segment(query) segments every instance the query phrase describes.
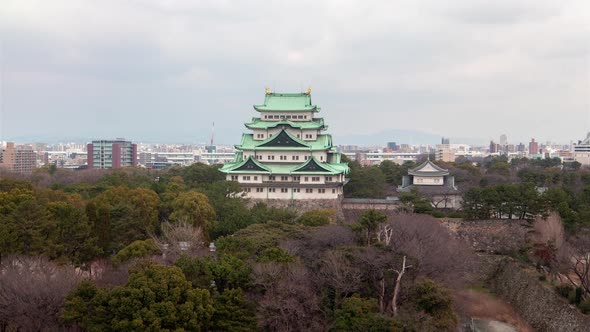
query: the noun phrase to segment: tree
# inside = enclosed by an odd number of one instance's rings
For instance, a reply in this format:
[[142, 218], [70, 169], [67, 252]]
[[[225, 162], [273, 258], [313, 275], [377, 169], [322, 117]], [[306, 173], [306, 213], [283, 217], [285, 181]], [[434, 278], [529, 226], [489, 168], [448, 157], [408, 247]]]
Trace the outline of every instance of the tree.
[[184, 255], [174, 264], [182, 270], [187, 279], [192, 282], [193, 286], [199, 288], [209, 288], [213, 280], [217, 289], [222, 292], [228, 289], [246, 289], [249, 287], [251, 267], [243, 261], [231, 255], [223, 255], [217, 260], [211, 257], [191, 257]]
[[65, 266], [59, 266], [45, 258], [39, 257], [13, 256], [5, 257], [0, 267], [0, 326], [9, 331], [20, 331], [61, 330], [62, 327], [59, 320], [59, 314], [65, 302], [64, 297], [76, 287], [80, 279], [74, 268]]
[[188, 222], [189, 224], [200, 227], [206, 230], [211, 228], [216, 216], [215, 210], [213, 208], [210, 204], [208, 197], [201, 193], [193, 192], [180, 193], [177, 198], [172, 202], [173, 211], [170, 215], [170, 220], [175, 222], [180, 221]]
[[68, 258], [76, 267], [89, 262], [101, 254], [101, 250], [97, 244], [97, 239], [92, 233], [91, 226], [88, 222], [86, 215], [83, 211], [66, 202], [53, 202], [46, 205], [50, 222], [55, 226], [51, 235], [50, 242], [48, 250], [51, 258], [57, 259], [62, 258]]
[[350, 181], [344, 188], [345, 196], [349, 197], [368, 198], [379, 198], [385, 196], [385, 187], [386, 179], [381, 169], [377, 166], [368, 166], [362, 167], [356, 163], [350, 163], [351, 169], [349, 177], [350, 177]]
[[115, 266], [123, 263], [131, 259], [144, 257], [157, 254], [161, 251], [153, 239], [148, 239], [146, 240], [137, 240], [132, 243], [121, 250], [112, 258], [112, 261]]
[[98, 288], [88, 280], [67, 296], [63, 317], [66, 323], [78, 325], [82, 328], [92, 331], [120, 331], [181, 329], [195, 331], [203, 331], [208, 329], [215, 310], [209, 291], [202, 289], [194, 289], [184, 276], [179, 268], [162, 266], [151, 263], [146, 263], [137, 265], [130, 273], [129, 279], [125, 286], [116, 287], [110, 291]]
[[[104, 232], [108, 229], [108, 234], [99, 234], [99, 245], [106, 245], [102, 242], [110, 237], [109, 250], [106, 252], [117, 251], [136, 240], [142, 240], [155, 231], [158, 223], [158, 208], [160, 201], [158, 196], [153, 190], [142, 188], [131, 189], [127, 187], [113, 187], [97, 196], [93, 201], [97, 207], [97, 220], [100, 231]], [[106, 213], [108, 209], [108, 218]]]
[[367, 242], [367, 246], [370, 246], [372, 237], [374, 237], [379, 225], [387, 220], [387, 217], [381, 212], [377, 211], [373, 209], [369, 209], [360, 216], [358, 223], [354, 226], [357, 231], [362, 233], [365, 237]]
[[468, 250], [466, 245], [449, 233], [447, 229], [431, 216], [425, 215], [408, 215], [400, 214], [387, 223], [391, 228], [390, 248], [395, 252], [405, 254], [419, 262], [412, 269], [420, 276], [429, 278], [450, 285], [461, 284], [466, 276], [465, 274], [474, 260], [473, 254]]
[[176, 261], [181, 255], [197, 255], [204, 250], [205, 238], [202, 229], [193, 225], [183, 221], [181, 221], [174, 223], [163, 223], [161, 229], [161, 236], [152, 236], [153, 240], [163, 255], [165, 260], [172, 263]]
[[240, 288], [227, 290], [215, 297], [214, 310], [210, 331], [256, 331], [257, 322], [255, 312], [255, 308], [253, 304], [245, 299], [244, 293]]
[[583, 298], [586, 299], [590, 298], [590, 235], [586, 232], [580, 232], [579, 234], [569, 239], [567, 243], [562, 247], [559, 253], [558, 261], [560, 269], [565, 278], [571, 283], [573, 287], [580, 287], [583, 291], [584, 295]]
[[336, 331], [346, 331], [363, 332], [368, 331], [377, 332], [381, 331], [386, 332], [397, 330], [393, 320], [379, 313], [375, 299], [364, 299], [358, 296], [353, 296], [344, 299], [340, 308], [335, 311], [335, 321], [334, 326]]
[[402, 264], [400, 268], [394, 270], [397, 276], [395, 281], [395, 285], [393, 295], [391, 301], [391, 305], [393, 316], [397, 316], [398, 311], [398, 307], [397, 302], [399, 295], [401, 287], [401, 282], [403, 277], [406, 272], [406, 270], [412, 267], [411, 265], [406, 265], [406, 256], [403, 256]]
[[427, 279], [422, 279], [414, 286], [411, 292], [412, 301], [415, 303], [417, 309], [424, 312], [433, 318], [431, 324], [435, 331], [454, 331], [457, 329], [458, 319], [453, 310], [451, 294], [447, 290], [441, 287], [431, 280]]
[[49, 236], [50, 226], [47, 222], [47, 216], [45, 210], [38, 202], [32, 191], [23, 189], [13, 189], [8, 192], [0, 192], [0, 259], [3, 255], [12, 254], [27, 254], [31, 255], [40, 254], [45, 250], [44, 240]]
[[327, 209], [322, 210], [316, 210], [308, 211], [302, 214], [297, 220], [297, 222], [302, 224], [306, 226], [321, 226], [336, 222], [335, 221], [335, 210]]
[[255, 280], [258, 286], [265, 289], [264, 295], [258, 300], [259, 329], [269, 331], [320, 331], [326, 329], [326, 322], [320, 309], [320, 300], [311, 282], [311, 275], [305, 267], [296, 264], [284, 265], [266, 271], [281, 271], [273, 276], [258, 276]]

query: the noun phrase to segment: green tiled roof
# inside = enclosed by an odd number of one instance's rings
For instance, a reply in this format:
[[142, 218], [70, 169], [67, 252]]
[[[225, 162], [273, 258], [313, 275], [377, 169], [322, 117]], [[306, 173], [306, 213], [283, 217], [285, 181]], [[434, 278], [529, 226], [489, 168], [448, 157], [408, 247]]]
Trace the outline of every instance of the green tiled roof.
[[[223, 172], [228, 173], [233, 171], [237, 173], [246, 173], [267, 174], [271, 173], [270, 168], [264, 165], [257, 160], [251, 157], [247, 159], [242, 161], [238, 161], [229, 163], [225, 163], [220, 170]], [[250, 167], [244, 167], [242, 166], [254, 165], [254, 168]]]
[[312, 121], [290, 121], [286, 120], [276, 121], [264, 121], [259, 118], [252, 118], [252, 122], [244, 124], [248, 129], [265, 129], [278, 127], [285, 126], [289, 126], [294, 128], [303, 129], [325, 129], [328, 127], [324, 125], [324, 118], [317, 118]]
[[294, 137], [287, 132], [283, 130], [293, 141], [302, 145], [304, 145], [299, 147], [283, 147], [263, 146], [277, 138], [278, 134], [261, 141], [254, 140], [253, 134], [243, 134], [241, 144], [235, 146], [236, 149], [241, 150], [287, 150], [302, 151], [311, 150], [309, 151], [327, 150], [332, 148], [332, 142], [331, 135], [327, 134], [323, 135], [318, 135], [316, 141], [303, 141]]
[[[343, 173], [347, 174], [349, 170], [347, 163], [340, 163], [336, 164], [332, 163], [320, 163], [315, 158], [311, 158], [306, 162], [299, 164], [273, 163], [262, 163], [250, 157], [246, 161], [231, 163], [227, 163], [219, 170], [225, 173], [236, 173], [243, 174], [241, 173], [274, 174], [294, 174], [298, 175], [313, 174], [325, 174], [334, 175]], [[256, 171], [240, 170], [241, 167], [245, 165], [248, 161], [253, 162], [258, 166], [265, 169], [267, 171]], [[311, 170], [308, 166], [313, 163], [319, 165], [321, 169]]]
[[254, 108], [258, 111], [319, 111], [316, 106], [311, 104], [311, 98], [310, 94], [302, 93], [271, 93], [265, 95], [265, 102], [261, 105], [254, 105]]

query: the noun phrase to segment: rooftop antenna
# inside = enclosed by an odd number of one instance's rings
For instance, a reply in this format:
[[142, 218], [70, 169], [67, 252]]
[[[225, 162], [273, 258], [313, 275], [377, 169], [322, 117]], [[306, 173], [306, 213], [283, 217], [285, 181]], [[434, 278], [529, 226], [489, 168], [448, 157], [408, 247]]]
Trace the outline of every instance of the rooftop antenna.
[[212, 127], [212, 131], [210, 141], [210, 146], [213, 146], [214, 140], [214, 132], [215, 124], [213, 121]]

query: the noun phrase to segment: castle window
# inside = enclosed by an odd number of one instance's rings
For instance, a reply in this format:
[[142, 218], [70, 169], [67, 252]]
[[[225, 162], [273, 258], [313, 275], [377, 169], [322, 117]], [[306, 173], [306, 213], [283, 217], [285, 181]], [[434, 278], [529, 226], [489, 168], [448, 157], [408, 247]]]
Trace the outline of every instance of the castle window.
[[306, 188], [306, 193], [313, 193], [313, 189], [311, 188]]
[[281, 188], [281, 192], [283, 193], [287, 193], [288, 191], [288, 189], [286, 188]]
[[293, 188], [293, 192], [295, 193], [299, 193], [300, 192], [300, 188]]
[[318, 193], [322, 193], [321, 194], [325, 193], [325, 189], [320, 189], [322, 188], [318, 189]]

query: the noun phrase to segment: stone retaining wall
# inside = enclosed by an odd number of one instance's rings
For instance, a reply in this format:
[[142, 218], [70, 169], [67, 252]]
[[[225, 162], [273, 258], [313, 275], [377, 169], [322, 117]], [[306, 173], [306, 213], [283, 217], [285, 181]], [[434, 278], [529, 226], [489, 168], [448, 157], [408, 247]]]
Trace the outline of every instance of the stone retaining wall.
[[575, 332], [590, 331], [590, 316], [584, 315], [568, 303], [565, 299], [558, 295], [552, 287], [541, 282], [536, 274], [521, 268], [518, 263], [510, 259], [503, 259], [489, 279], [492, 291], [505, 301], [511, 304], [515, 309], [536, 331], [545, 332]]
[[509, 254], [518, 250], [526, 246], [531, 227], [527, 221], [521, 220], [513, 220], [500, 219], [496, 220], [477, 220], [473, 221], [457, 220], [447, 220], [442, 223], [451, 230], [456, 236], [470, 244], [476, 251], [491, 254]]

